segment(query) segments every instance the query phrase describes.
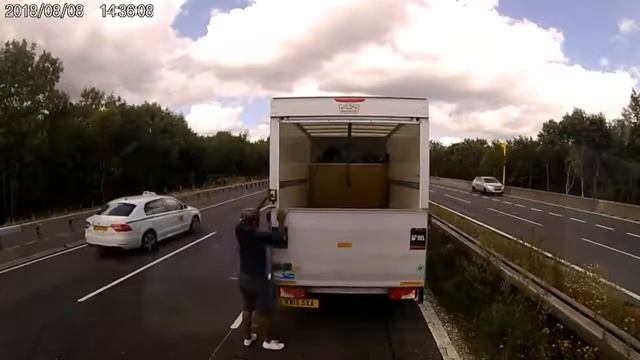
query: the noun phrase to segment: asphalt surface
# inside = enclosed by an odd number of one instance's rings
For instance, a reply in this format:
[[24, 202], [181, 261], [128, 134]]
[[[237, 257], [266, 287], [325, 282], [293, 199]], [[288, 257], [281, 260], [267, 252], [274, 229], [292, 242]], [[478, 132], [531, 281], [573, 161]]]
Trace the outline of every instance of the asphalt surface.
[[640, 224], [624, 220], [515, 197], [508, 195], [499, 196], [478, 194], [463, 190], [433, 185], [430, 190], [430, 200], [466, 215], [552, 253], [577, 265], [598, 265], [607, 278], [619, 285], [640, 295], [640, 279], [637, 275], [637, 270], [640, 265]]
[[276, 335], [288, 345], [283, 352], [271, 353], [254, 346], [250, 348], [242, 348], [238, 330], [231, 328], [240, 313], [241, 301], [236, 282], [238, 265], [236, 242], [233, 231], [240, 209], [255, 205], [260, 197], [256, 195], [202, 211], [203, 217], [201, 227], [196, 234], [183, 236], [164, 242], [155, 253], [112, 251], [102, 254], [87, 246], [0, 274], [0, 360], [47, 359], [67, 360], [74, 359], [186, 359], [441, 359], [421, 313], [414, 302], [390, 302], [384, 298], [340, 297], [321, 298], [319, 310], [293, 309], [279, 309], [275, 321]]

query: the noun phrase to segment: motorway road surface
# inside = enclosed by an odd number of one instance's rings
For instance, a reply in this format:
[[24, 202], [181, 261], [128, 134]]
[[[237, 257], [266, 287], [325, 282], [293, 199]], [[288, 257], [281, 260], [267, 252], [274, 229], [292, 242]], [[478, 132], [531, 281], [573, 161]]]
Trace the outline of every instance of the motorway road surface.
[[582, 211], [515, 197], [509, 195], [499, 196], [488, 196], [454, 188], [432, 185], [430, 191], [430, 200], [461, 213], [527, 242], [580, 266], [594, 264], [599, 265], [609, 279], [621, 286], [640, 295], [640, 279], [637, 275], [640, 264], [640, 224], [638, 223]]
[[282, 353], [268, 353], [255, 345], [248, 350], [242, 347], [238, 331], [231, 328], [238, 318], [241, 302], [236, 282], [238, 265], [236, 244], [233, 231], [240, 209], [255, 205], [260, 196], [253, 195], [202, 211], [202, 227], [196, 234], [180, 237], [162, 244], [158, 251], [148, 254], [113, 251], [100, 256], [94, 248], [85, 246], [14, 270], [0, 272], [0, 360], [52, 359], [65, 360], [133, 359], [137, 360], [158, 359], [282, 359], [442, 359], [415, 302], [390, 303], [384, 298], [345, 297], [321, 299], [321, 310], [279, 309], [275, 322], [276, 333], [288, 346]]

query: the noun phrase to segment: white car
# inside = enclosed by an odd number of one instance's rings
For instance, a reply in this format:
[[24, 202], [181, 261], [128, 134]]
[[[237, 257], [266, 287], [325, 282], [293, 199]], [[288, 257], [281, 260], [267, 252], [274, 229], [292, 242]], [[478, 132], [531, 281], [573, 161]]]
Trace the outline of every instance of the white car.
[[504, 193], [504, 188], [503, 184], [494, 177], [483, 176], [477, 177], [473, 180], [472, 185], [472, 192], [479, 191], [483, 193], [492, 194], [500, 194], [500, 195]]
[[128, 249], [141, 248], [148, 251], [156, 248], [159, 241], [178, 234], [193, 231], [199, 225], [201, 218], [199, 210], [190, 206], [186, 206], [173, 197], [158, 195], [152, 192], [145, 192], [141, 195], [116, 199], [108, 203], [96, 214], [86, 219], [85, 230], [85, 239], [88, 244], [103, 247], [116, 247]]

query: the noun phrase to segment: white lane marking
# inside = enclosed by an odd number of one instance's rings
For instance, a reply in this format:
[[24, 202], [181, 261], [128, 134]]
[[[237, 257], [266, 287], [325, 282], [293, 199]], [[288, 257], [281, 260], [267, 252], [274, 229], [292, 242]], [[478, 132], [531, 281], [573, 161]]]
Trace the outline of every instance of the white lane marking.
[[533, 224], [538, 226], [543, 227], [543, 225], [539, 223], [523, 218], [518, 216], [497, 210], [492, 208], [488, 208], [488, 210], [492, 211], [508, 216]]
[[495, 202], [499, 202], [499, 200], [497, 199], [490, 199]]
[[471, 204], [471, 202], [457, 197], [446, 194], [443, 195], [446, 197], [448, 197], [459, 201], [464, 202], [468, 204]]
[[563, 215], [551, 212], [548, 212], [548, 214], [554, 216], [559, 217], [563, 217]]
[[236, 281], [240, 279], [237, 277], [228, 277], [228, 280], [231, 280]]
[[208, 209], [217, 207], [243, 199], [249, 197], [265, 192], [265, 190], [261, 190], [263, 191], [260, 191], [249, 194], [236, 198], [231, 199], [220, 203], [204, 207], [199, 209], [201, 211], [207, 210]]
[[628, 233], [625, 234], [635, 237], [640, 238], [640, 235], [633, 233], [628, 232]]
[[621, 250], [602, 244], [585, 238], [582, 238], [581, 240], [592, 244], [598, 246], [602, 247], [621, 254], [640, 260], [640, 256], [637, 256]]
[[479, 196], [478, 194], [472, 194], [472, 196], [476, 197], [480, 197]]
[[89, 294], [77, 300], [77, 302], [83, 302], [118, 284], [153, 266], [183, 251], [211, 237], [217, 233], [217, 231], [214, 231], [170, 253], [140, 268], [136, 270]]
[[503, 201], [503, 203], [508, 205], [512, 205], [512, 203], [507, 201]]
[[87, 246], [87, 244], [83, 244], [63, 251], [57, 252], [53, 254], [43, 257], [32, 260], [0, 271], [0, 275], [1, 274], [15, 270], [19, 269], [26, 266], [54, 257], [68, 253], [85, 247]]
[[242, 322], [242, 311], [235, 320], [230, 327], [232, 329], [238, 329]]
[[522, 208], [526, 208], [526, 206], [519, 204], [515, 204], [515, 206]]
[[541, 212], [543, 211], [541, 209], [533, 208], [530, 208], [532, 211]]
[[208, 360], [212, 360], [218, 352], [219, 350], [229, 337], [233, 329], [229, 329], [229, 330], [225, 336], [217, 346], [213, 352], [210, 356]]
[[616, 229], [610, 227], [598, 224], [595, 225], [595, 226], [600, 228], [612, 231]]
[[444, 359], [455, 360], [461, 360], [457, 352], [441, 322], [437, 314], [426, 299], [422, 304], [418, 304], [424, 319], [428, 326], [439, 350]]
[[571, 217], [570, 216], [570, 220], [582, 223], [586, 223], [586, 221], [584, 221], [584, 220]]
[[429, 192], [431, 193], [435, 193], [435, 191], [430, 189]]
[[482, 196], [482, 198], [487, 199], [488, 199], [490, 198], [486, 196]]

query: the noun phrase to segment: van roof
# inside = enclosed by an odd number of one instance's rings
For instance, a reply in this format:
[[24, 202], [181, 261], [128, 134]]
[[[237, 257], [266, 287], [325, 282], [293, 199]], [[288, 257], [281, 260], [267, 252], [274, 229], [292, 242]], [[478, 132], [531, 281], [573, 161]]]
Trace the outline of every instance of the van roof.
[[420, 100], [427, 101], [427, 98], [423, 97], [398, 96], [364, 96], [354, 95], [346, 96], [300, 96], [294, 97], [292, 96], [288, 97], [284, 96], [278, 97], [273, 97], [273, 99], [325, 99], [348, 98], [354, 98], [375, 99], [401, 99], [416, 100]]
[[341, 122], [390, 123], [394, 124], [407, 123], [417, 123], [419, 119], [428, 119], [429, 115], [428, 106], [428, 100], [424, 98], [368, 96], [323, 96], [321, 97], [274, 97], [271, 101], [271, 117], [284, 122]]

